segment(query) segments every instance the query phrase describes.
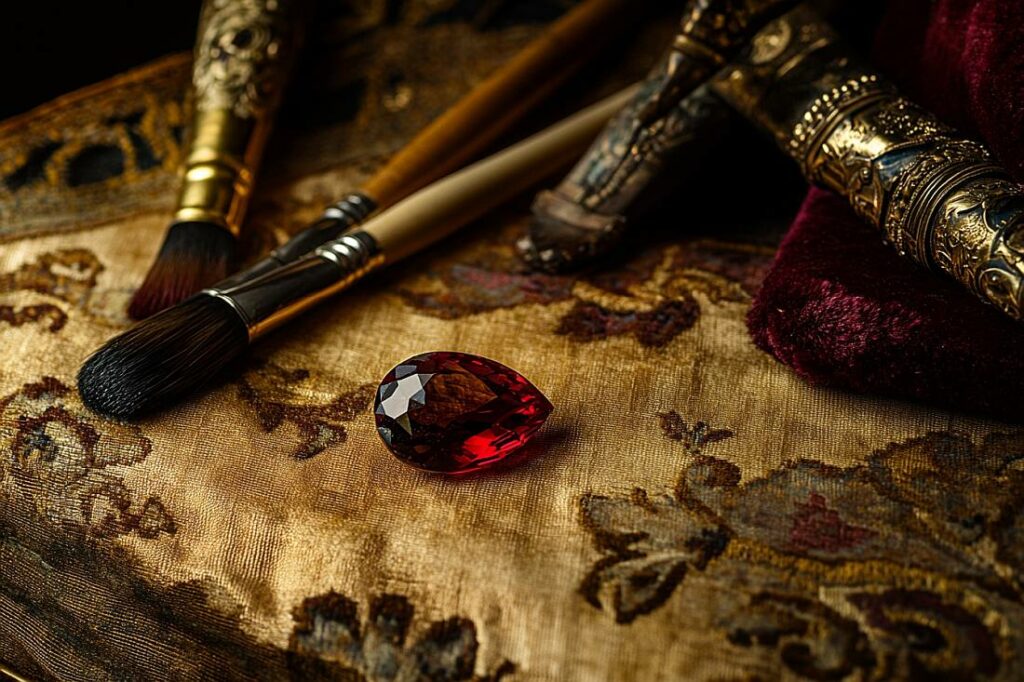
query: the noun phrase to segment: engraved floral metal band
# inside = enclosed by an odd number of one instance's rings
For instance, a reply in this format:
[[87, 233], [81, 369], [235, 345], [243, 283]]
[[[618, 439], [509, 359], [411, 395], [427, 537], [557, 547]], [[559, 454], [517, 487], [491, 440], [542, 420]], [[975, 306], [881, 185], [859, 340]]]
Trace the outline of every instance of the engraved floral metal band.
[[930, 254], [935, 266], [949, 273], [972, 290], [1016, 319], [1024, 319], [1024, 194], [1019, 184], [1001, 174], [977, 174], [969, 178], [959, 178], [933, 207]]
[[797, 37], [768, 64], [760, 65], [745, 57], [712, 81], [712, 89], [749, 118], [770, 131], [800, 166], [807, 179], [843, 195], [862, 218], [877, 226], [900, 253], [924, 265], [948, 273], [968, 289], [1020, 320], [1024, 315], [1024, 193], [991, 158], [984, 146], [964, 138], [923, 108], [900, 96], [895, 88], [850, 55], [825, 23], [804, 7], [779, 20], [791, 23], [790, 30], [777, 32]]
[[899, 197], [898, 181], [905, 171], [904, 161], [917, 157], [917, 153], [950, 138], [955, 132], [918, 106], [899, 96], [886, 84], [873, 77], [873, 93], [849, 100], [849, 106], [838, 107], [823, 136], [815, 137], [801, 153], [804, 161], [803, 170], [808, 180], [844, 193], [859, 215], [873, 224], [886, 227], [890, 240], [897, 245], [896, 235], [902, 232], [905, 225], [895, 226], [891, 220], [892, 212], [885, 207]]
[[[873, 74], [861, 74], [821, 94], [804, 113], [793, 129], [789, 142], [790, 152], [801, 165], [806, 176], [814, 180], [824, 164], [828, 163], [829, 155], [825, 149], [828, 140], [833, 137], [833, 133], [861, 109], [887, 96], [890, 89]], [[836, 138], [842, 140], [841, 133]]]
[[1024, 221], [1024, 194], [981, 144], [958, 136], [955, 131], [922, 108], [894, 94], [883, 92], [866, 102], [862, 96], [857, 106], [840, 107], [823, 141], [808, 146], [804, 172], [809, 179], [844, 194], [859, 215], [882, 228], [888, 241], [901, 253], [919, 263], [951, 275], [970, 290], [1016, 318], [1022, 318], [1022, 282], [1024, 278], [1024, 254], [1018, 234]]

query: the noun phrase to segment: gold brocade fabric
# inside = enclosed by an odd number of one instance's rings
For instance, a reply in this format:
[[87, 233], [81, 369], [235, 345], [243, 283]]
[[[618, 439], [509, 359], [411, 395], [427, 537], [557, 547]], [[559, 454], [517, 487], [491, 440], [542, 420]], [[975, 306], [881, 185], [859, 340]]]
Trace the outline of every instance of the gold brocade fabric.
[[[467, 233], [334, 300], [257, 346], [243, 369], [174, 409], [136, 424], [112, 423], [86, 411], [73, 380], [83, 357], [128, 325], [123, 309], [159, 246], [171, 207], [181, 146], [187, 57], [172, 57], [54, 103], [0, 126], [0, 631], [1, 668], [30, 680], [338, 679], [347, 680], [646, 680], [1022, 678], [1024, 671], [1024, 610], [1020, 569], [1024, 560], [1024, 434], [1005, 425], [913, 405], [809, 387], [750, 343], [743, 315], [773, 252], [754, 238], [721, 237], [713, 225], [694, 226], [606, 271], [573, 277], [530, 274], [514, 257], [513, 244], [525, 227], [525, 201], [492, 214]], [[251, 253], [299, 228], [332, 199], [349, 191], [402, 142], [542, 28], [536, 18], [564, 4], [532, 1], [503, 14], [494, 3], [365, 1], [331, 19], [302, 95], [290, 103], [268, 159], [249, 229]], [[517, 369], [547, 394], [556, 408], [522, 466], [460, 480], [417, 473], [388, 455], [375, 433], [370, 404], [377, 381], [398, 361], [427, 350], [459, 350], [487, 356]], [[664, 41], [642, 42], [600, 87], [606, 91], [641, 75]]]

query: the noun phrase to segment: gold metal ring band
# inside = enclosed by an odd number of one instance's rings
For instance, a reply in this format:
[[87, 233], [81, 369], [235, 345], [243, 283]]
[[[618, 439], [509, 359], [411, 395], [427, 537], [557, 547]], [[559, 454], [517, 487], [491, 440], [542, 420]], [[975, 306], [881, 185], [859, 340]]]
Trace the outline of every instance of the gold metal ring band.
[[940, 142], [930, 150], [920, 152], [908, 169], [901, 173], [890, 192], [883, 225], [889, 240], [901, 254], [909, 256], [926, 265], [932, 262], [927, 254], [928, 244], [920, 240], [924, 237], [925, 225], [918, 216], [928, 213], [927, 207], [952, 191], [951, 180], [972, 168], [992, 165], [987, 151], [979, 144], [964, 139], [948, 139]]
[[790, 135], [790, 152], [806, 170], [812, 167], [813, 156], [819, 152], [824, 141], [839, 122], [867, 106], [874, 101], [890, 95], [891, 91], [888, 85], [881, 83], [876, 74], [865, 74], [851, 79], [819, 96], [803, 114]]

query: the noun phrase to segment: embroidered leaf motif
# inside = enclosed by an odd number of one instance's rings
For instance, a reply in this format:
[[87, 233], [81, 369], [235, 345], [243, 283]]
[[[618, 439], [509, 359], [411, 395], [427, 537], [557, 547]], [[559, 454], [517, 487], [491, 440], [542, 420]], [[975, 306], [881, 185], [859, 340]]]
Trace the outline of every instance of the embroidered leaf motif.
[[704, 446], [730, 438], [735, 434], [729, 429], [715, 429], [702, 421], [697, 421], [692, 427], [674, 410], [664, 413], [659, 413], [660, 425], [663, 432], [669, 439], [681, 442], [688, 453], [693, 454], [700, 454]]
[[581, 588], [582, 594], [593, 606], [613, 612], [618, 623], [628, 623], [662, 605], [682, 581], [690, 569], [703, 571], [711, 560], [723, 552], [729, 541], [729, 535], [716, 524], [707, 522], [668, 496], [651, 500], [643, 490], [637, 488], [630, 499], [585, 494], [580, 502], [583, 525], [594, 535], [595, 543], [604, 554], [584, 579]]
[[121, 471], [146, 459], [153, 445], [136, 426], [118, 424], [98, 418], [83, 406], [74, 390], [53, 377], [44, 377], [37, 382], [24, 384], [18, 391], [0, 399], [0, 450], [6, 454], [0, 460], [0, 482], [8, 481], [12, 499], [29, 502], [55, 525], [80, 529], [93, 537], [107, 537], [134, 533], [148, 539], [176, 532], [176, 523], [158, 496], [140, 497], [125, 484]]
[[266, 361], [254, 363], [253, 368], [238, 380], [238, 396], [251, 406], [261, 429], [268, 433], [274, 432], [286, 422], [292, 423], [299, 430], [299, 441], [293, 453], [295, 459], [308, 459], [321, 453], [329, 447], [345, 442], [347, 435], [345, 424], [355, 418], [372, 401], [375, 385], [365, 384], [346, 392], [328, 397], [322, 402], [310, 399], [310, 372], [305, 369], [288, 369]]
[[305, 599], [294, 613], [295, 624], [288, 649], [296, 656], [292, 667], [300, 668], [311, 661], [328, 661], [342, 665], [342, 670], [332, 670], [335, 678], [365, 680], [369, 682], [410, 682], [418, 680], [445, 680], [453, 682], [497, 682], [515, 671], [515, 665], [505, 660], [490, 675], [475, 675], [478, 644], [475, 624], [467, 618], [455, 617], [432, 622], [412, 643], [407, 642], [409, 631], [415, 615], [415, 608], [405, 596], [390, 594], [377, 595], [371, 600], [365, 627], [360, 626], [357, 603], [342, 594], [332, 591], [322, 595]]
[[[862, 464], [841, 468], [805, 458], [790, 461], [760, 477], [744, 480], [735, 464], [703, 453], [689, 462], [677, 482], [673, 496], [654, 497], [639, 489], [627, 496], [584, 495], [580, 500], [582, 522], [600, 553], [579, 587], [586, 601], [626, 624], [661, 607], [675, 591], [687, 590], [688, 618], [704, 618], [707, 627], [777, 677], [796, 675], [808, 679], [1017, 679], [1024, 654], [1024, 553], [1020, 550], [1024, 516], [1024, 433], [994, 433], [978, 441], [949, 431], [895, 442], [870, 454]], [[668, 435], [695, 448], [708, 444], [707, 431], [689, 427], [671, 413], [661, 416]]]

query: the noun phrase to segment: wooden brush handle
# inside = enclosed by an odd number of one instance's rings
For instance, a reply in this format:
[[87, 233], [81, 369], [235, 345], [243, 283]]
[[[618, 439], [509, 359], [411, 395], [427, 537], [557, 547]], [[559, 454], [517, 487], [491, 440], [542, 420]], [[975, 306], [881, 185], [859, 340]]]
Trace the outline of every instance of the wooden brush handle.
[[394, 262], [422, 249], [504, 202], [578, 157], [616, 111], [624, 105], [635, 92], [637, 86], [631, 86], [504, 150], [431, 184], [369, 220], [361, 230], [374, 238], [388, 262]]
[[298, 315], [328, 297], [347, 288], [381, 266], [401, 259], [448, 235], [564, 165], [583, 152], [607, 121], [635, 93], [635, 86], [618, 93], [523, 141], [432, 184], [389, 208], [367, 222], [364, 227], [322, 245], [309, 254], [250, 280], [205, 290], [204, 294], [221, 299], [237, 313], [247, 327], [250, 340], [254, 340]]
[[423, 130], [367, 182], [361, 190], [381, 208], [387, 207], [418, 189], [462, 166], [481, 152], [560, 85], [613, 37], [625, 30], [641, 12], [636, 9], [648, 0], [586, 0], [557, 21], [539, 37]]

